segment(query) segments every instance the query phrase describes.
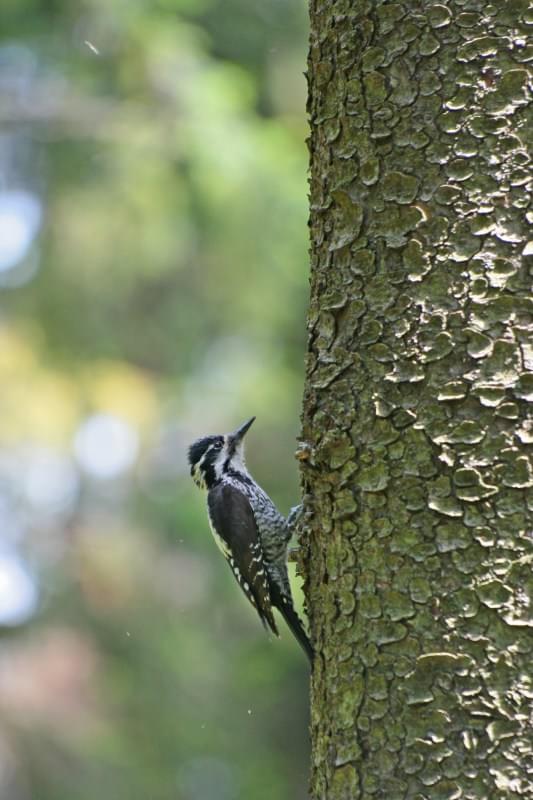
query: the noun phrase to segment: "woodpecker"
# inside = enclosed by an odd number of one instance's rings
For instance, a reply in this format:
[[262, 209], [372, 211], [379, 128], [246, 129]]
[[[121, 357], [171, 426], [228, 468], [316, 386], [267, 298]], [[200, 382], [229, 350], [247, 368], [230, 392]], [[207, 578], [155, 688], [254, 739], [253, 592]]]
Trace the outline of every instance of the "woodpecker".
[[265, 628], [279, 636], [273, 613], [273, 607], [278, 609], [312, 663], [313, 649], [293, 605], [287, 567], [287, 551], [295, 519], [298, 515], [300, 507], [295, 507], [287, 519], [283, 517], [269, 497], [248, 472], [244, 458], [244, 437], [254, 421], [253, 417], [231, 433], [222, 435], [210, 435], [197, 440], [189, 448], [188, 456], [193, 480], [202, 489], [207, 490], [207, 507], [210, 526], [216, 542], [226, 559], [239, 585], [257, 612]]

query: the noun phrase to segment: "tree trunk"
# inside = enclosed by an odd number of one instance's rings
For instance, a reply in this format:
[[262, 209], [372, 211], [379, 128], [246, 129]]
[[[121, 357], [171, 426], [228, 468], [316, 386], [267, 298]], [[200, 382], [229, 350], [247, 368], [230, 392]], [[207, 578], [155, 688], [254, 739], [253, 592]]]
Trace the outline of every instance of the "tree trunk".
[[301, 447], [305, 508], [302, 555], [311, 627], [317, 651], [312, 690], [312, 795], [316, 800], [498, 798], [533, 797], [526, 767], [531, 767], [532, 561], [527, 502], [532, 503], [532, 472], [525, 446], [533, 439], [526, 406], [533, 397], [533, 368], [529, 339], [532, 305], [526, 267], [527, 139], [533, 129], [527, 106], [526, 0], [378, 3], [367, 0], [311, 0], [309, 74], [312, 263], [308, 355]]

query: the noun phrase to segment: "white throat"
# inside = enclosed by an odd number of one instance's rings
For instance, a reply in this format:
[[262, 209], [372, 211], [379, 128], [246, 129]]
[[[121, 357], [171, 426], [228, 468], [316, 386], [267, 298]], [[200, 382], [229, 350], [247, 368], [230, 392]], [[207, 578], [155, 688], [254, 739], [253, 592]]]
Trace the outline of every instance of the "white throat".
[[[248, 475], [248, 473], [245, 462], [244, 453], [244, 444], [242, 441], [237, 447], [230, 461], [230, 467], [235, 470]], [[214, 465], [216, 476], [220, 479], [224, 473], [224, 467], [227, 461], [228, 455], [226, 448], [224, 448], [219, 455]]]

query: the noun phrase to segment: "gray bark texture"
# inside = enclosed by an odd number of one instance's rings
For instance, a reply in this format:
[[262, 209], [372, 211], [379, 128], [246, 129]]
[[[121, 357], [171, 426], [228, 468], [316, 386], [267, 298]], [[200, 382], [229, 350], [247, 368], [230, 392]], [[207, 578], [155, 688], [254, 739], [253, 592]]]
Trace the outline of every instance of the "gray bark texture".
[[301, 563], [317, 657], [312, 676], [312, 796], [315, 800], [400, 799], [432, 800], [532, 798], [532, 555], [531, 538], [532, 472], [528, 449], [533, 437], [527, 404], [533, 400], [532, 305], [526, 224], [528, 202], [528, 145], [533, 129], [528, 103], [530, 46], [525, 39], [533, 19], [525, 0], [463, 0], [436, 2], [360, 0], [310, 0], [311, 37], [308, 63], [311, 173], [311, 293], [308, 323], [308, 356], [300, 457], [304, 492]]

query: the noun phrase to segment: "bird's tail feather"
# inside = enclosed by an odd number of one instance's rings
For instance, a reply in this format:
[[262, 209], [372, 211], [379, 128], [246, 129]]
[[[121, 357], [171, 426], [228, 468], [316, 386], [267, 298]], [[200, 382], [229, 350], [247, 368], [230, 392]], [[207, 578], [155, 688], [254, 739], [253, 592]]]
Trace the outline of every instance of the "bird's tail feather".
[[293, 606], [290, 596], [275, 592], [278, 596], [273, 598], [273, 603], [278, 609], [284, 618], [288, 626], [298, 642], [306, 654], [311, 664], [313, 664], [314, 655], [314, 651], [312, 646], [301, 621]]

